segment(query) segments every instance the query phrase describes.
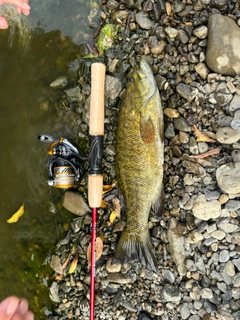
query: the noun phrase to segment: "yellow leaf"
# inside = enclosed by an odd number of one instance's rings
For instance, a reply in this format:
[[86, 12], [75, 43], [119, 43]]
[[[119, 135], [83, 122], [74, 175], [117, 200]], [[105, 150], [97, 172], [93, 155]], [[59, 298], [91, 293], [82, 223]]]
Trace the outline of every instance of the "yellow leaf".
[[73, 260], [69, 269], [68, 274], [74, 273], [76, 269], [78, 261], [78, 254], [77, 252]]
[[115, 220], [117, 216], [116, 215], [115, 211], [111, 211], [113, 212], [111, 213], [109, 219], [112, 224]]
[[117, 182], [112, 183], [114, 184], [108, 185], [103, 185], [103, 194], [104, 194], [110, 191], [116, 186]]
[[23, 204], [16, 213], [13, 214], [12, 217], [7, 220], [8, 223], [14, 223], [18, 221], [20, 217], [24, 214], [24, 202]]
[[[97, 237], [96, 239], [95, 248], [95, 261], [96, 261], [101, 257], [103, 250], [103, 241], [101, 237]], [[87, 252], [88, 267], [90, 268], [91, 266], [91, 242], [88, 247]]]
[[193, 126], [193, 131], [195, 132], [197, 139], [198, 142], [216, 142], [216, 140], [212, 139], [202, 132], [196, 127], [196, 125]]

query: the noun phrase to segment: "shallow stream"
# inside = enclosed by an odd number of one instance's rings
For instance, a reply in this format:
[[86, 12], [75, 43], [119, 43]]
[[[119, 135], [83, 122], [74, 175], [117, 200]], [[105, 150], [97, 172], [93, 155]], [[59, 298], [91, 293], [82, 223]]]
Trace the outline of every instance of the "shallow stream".
[[[52, 271], [43, 265], [43, 261], [56, 242], [63, 229], [64, 223], [69, 222], [72, 217], [59, 210], [55, 215], [47, 210], [50, 194], [46, 181], [47, 179], [46, 164], [47, 158], [46, 145], [39, 142], [35, 137], [40, 133], [46, 133], [57, 136], [61, 135], [74, 139], [75, 132], [71, 132], [68, 121], [68, 114], [63, 118], [53, 106], [55, 101], [60, 97], [60, 92], [50, 88], [49, 84], [59, 76], [75, 77], [74, 71], [69, 67], [78, 57], [78, 45], [91, 31], [88, 27], [87, 17], [90, 10], [90, 2], [86, 0], [79, 0], [59, 1], [51, 0], [40, 2], [36, 0], [30, 0], [31, 12], [29, 19], [31, 27], [31, 39], [29, 49], [24, 55], [19, 48], [19, 41], [18, 34], [11, 35], [11, 28], [5, 31], [0, 30], [0, 132], [1, 140], [0, 219], [0, 300], [9, 295], [23, 296], [29, 299], [31, 307], [35, 312], [37, 319], [47, 319], [39, 310], [44, 309], [52, 309], [46, 285], [48, 280], [46, 274], [53, 275]], [[5, 221], [13, 215], [24, 202], [26, 211], [17, 223], [9, 224]], [[55, 193], [54, 199], [57, 204], [59, 193]], [[9, 46], [9, 37], [13, 40]]]

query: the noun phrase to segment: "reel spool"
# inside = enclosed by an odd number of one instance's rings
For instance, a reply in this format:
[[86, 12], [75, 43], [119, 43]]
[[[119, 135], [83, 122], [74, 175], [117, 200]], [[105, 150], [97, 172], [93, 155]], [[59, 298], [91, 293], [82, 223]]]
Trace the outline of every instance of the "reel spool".
[[47, 168], [49, 180], [48, 181], [48, 185], [55, 188], [66, 189], [73, 188], [80, 179], [83, 172], [80, 161], [82, 160], [86, 160], [87, 158], [81, 156], [77, 148], [70, 142], [66, 139], [61, 137], [60, 138], [54, 137], [46, 134], [42, 134], [38, 136], [37, 135], [37, 139], [45, 143], [51, 143], [47, 151], [50, 156], [51, 156], [48, 160]]

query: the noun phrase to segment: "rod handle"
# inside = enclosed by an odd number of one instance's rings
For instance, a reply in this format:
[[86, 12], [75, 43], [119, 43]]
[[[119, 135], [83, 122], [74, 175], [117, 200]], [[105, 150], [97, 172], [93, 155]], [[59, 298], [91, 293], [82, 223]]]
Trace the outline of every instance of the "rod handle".
[[88, 198], [89, 206], [92, 208], [99, 208], [101, 205], [102, 199], [103, 181], [103, 176], [101, 175], [89, 175], [88, 178]]
[[90, 116], [89, 131], [90, 135], [103, 135], [104, 133], [104, 92], [105, 76], [106, 68], [104, 64], [102, 63], [96, 62], [98, 63], [93, 63], [91, 66], [91, 87], [90, 110]]

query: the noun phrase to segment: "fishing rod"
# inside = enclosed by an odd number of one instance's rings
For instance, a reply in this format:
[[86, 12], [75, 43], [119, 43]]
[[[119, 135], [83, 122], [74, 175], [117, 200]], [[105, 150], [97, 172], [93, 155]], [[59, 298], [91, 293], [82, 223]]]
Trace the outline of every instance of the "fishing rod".
[[90, 151], [88, 159], [89, 170], [88, 183], [88, 200], [90, 208], [92, 208], [92, 221], [91, 244], [91, 258], [90, 281], [90, 320], [94, 320], [95, 308], [95, 280], [96, 274], [95, 270], [96, 250], [96, 239], [97, 217], [97, 208], [101, 207], [103, 185], [102, 164], [103, 148], [104, 126], [104, 95], [105, 73], [106, 68], [104, 64], [100, 63], [93, 63], [91, 67], [91, 90], [90, 109], [89, 132], [89, 137]]

